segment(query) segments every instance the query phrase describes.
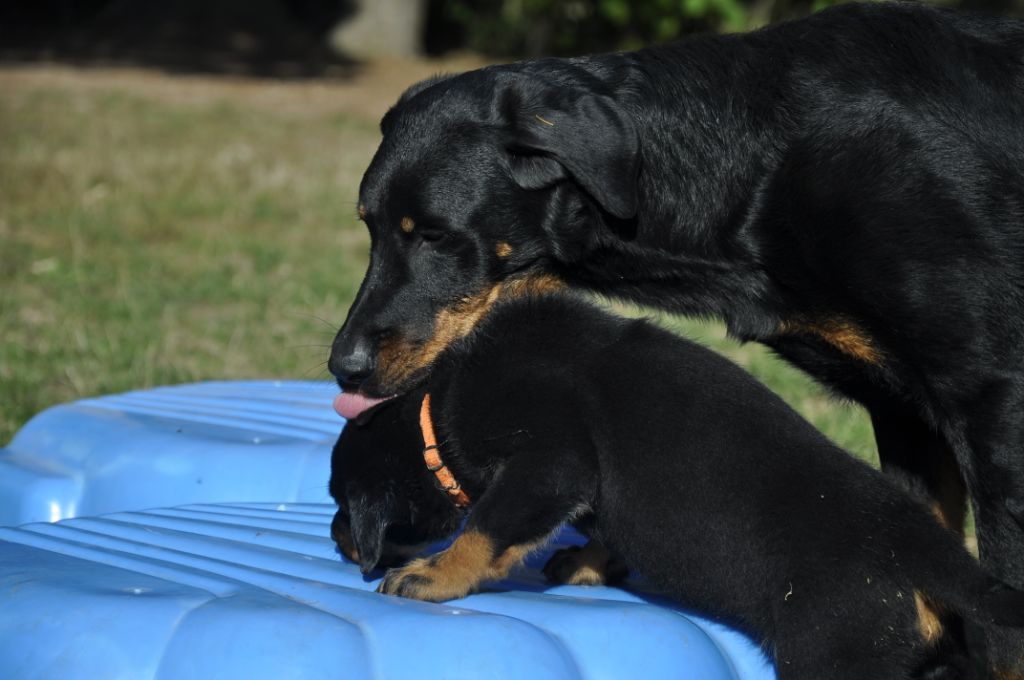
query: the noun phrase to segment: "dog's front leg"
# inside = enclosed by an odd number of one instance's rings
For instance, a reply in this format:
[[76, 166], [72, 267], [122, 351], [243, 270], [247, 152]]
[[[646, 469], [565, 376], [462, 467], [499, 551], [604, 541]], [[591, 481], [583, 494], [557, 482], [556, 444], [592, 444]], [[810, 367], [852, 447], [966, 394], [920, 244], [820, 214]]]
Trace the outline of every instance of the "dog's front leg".
[[543, 544], [543, 537], [535, 543], [507, 545], [507, 541], [486, 534], [477, 529], [467, 528], [446, 550], [431, 556], [417, 559], [402, 567], [388, 570], [377, 590], [382, 593], [429, 601], [441, 601], [461, 598], [476, 590], [483, 582], [503, 579], [530, 551]]
[[529, 456], [532, 461], [542, 463], [536, 468], [527, 460], [511, 462], [502, 472], [473, 508], [465, 529], [447, 549], [432, 556], [417, 559], [403, 567], [389, 570], [378, 588], [378, 592], [423, 600], [440, 601], [461, 598], [474, 591], [484, 582], [502, 579], [531, 552], [543, 546], [559, 526], [586, 509], [587, 499], [592, 498], [593, 475], [582, 465], [567, 468], [547, 469], [553, 459], [565, 461], [566, 456], [552, 455], [545, 460], [543, 456]]

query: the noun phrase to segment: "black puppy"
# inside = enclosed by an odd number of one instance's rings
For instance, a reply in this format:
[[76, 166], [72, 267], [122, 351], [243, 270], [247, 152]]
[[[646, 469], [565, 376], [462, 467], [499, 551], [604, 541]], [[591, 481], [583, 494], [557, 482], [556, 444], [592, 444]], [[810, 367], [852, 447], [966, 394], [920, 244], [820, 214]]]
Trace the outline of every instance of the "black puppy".
[[[905, 3], [843, 6], [745, 35], [705, 36], [628, 53], [520, 62], [425, 82], [411, 88], [382, 121], [383, 140], [360, 188], [361, 213], [374, 240], [369, 272], [334, 346], [329, 367], [348, 390], [372, 398], [405, 392], [420, 382], [436, 352], [469, 328], [510, 275], [556, 276], [567, 284], [682, 313], [719, 316], [736, 338], [765, 342], [789, 360], [869, 409], [884, 470], [940, 509], [949, 528], [962, 530], [967, 486], [974, 503], [982, 562], [996, 575], [1024, 589], [1024, 125], [1024, 23], [963, 14]], [[1024, 678], [1024, 635], [994, 631], [999, 666]]]
[[[443, 351], [425, 385], [368, 411], [345, 427], [333, 454], [330, 490], [339, 507], [332, 529], [340, 549], [367, 573], [383, 561], [395, 563], [426, 543], [453, 534], [468, 510], [466, 527], [447, 550], [386, 572], [380, 592], [433, 601], [462, 597], [489, 580], [500, 578], [565, 522], [571, 522], [679, 601], [748, 631], [774, 657], [780, 679], [903, 679], [923, 670], [942, 631], [934, 609], [949, 609], [982, 624], [1024, 626], [1024, 595], [988, 576], [926, 507], [879, 474], [839, 449], [766, 388], [726, 359], [645, 322], [616, 318], [586, 303], [560, 295], [529, 295], [497, 304], [470, 335]], [[567, 558], [585, 558], [599, 573], [605, 559], [591, 546]], [[564, 555], [548, 571], [573, 580]]]

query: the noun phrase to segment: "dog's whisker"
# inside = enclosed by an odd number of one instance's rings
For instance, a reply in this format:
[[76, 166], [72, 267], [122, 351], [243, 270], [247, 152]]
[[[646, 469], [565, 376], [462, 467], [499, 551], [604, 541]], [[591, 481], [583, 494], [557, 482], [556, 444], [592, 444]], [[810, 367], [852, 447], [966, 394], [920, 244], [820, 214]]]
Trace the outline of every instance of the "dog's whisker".
[[311, 373], [315, 371], [319, 374], [321, 372], [327, 373], [326, 369], [327, 361], [318, 362], [318, 363], [308, 368], [302, 372], [302, 376], [305, 378], [311, 377]]
[[331, 329], [334, 333], [338, 327], [339, 329], [341, 324], [333, 324], [318, 315], [308, 312], [286, 312], [287, 315], [297, 317], [311, 318], [319, 321]]

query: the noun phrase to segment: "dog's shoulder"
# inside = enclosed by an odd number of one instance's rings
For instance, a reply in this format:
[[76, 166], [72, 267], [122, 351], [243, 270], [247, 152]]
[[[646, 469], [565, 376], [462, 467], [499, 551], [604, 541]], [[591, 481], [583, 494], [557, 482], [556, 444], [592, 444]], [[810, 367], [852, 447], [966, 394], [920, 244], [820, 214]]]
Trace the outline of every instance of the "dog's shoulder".
[[750, 400], [775, 400], [774, 395], [756, 379], [729, 359], [701, 345], [668, 330], [647, 319], [620, 316], [579, 295], [561, 292], [516, 297], [497, 304], [471, 334], [448, 349], [438, 371], [453, 375], [458, 382], [497, 384], [527, 381], [544, 384], [548, 390], [554, 381], [581, 389], [591, 389], [598, 385], [641, 383], [658, 387], [658, 391], [678, 394], [708, 389], [718, 392], [747, 395]]
[[518, 361], [525, 363], [563, 359], [569, 364], [620, 337], [628, 326], [628, 321], [605, 311], [580, 296], [565, 292], [522, 295], [499, 302], [463, 341], [452, 346], [451, 359], [457, 362], [486, 358], [496, 360], [501, 357], [502, 363]]

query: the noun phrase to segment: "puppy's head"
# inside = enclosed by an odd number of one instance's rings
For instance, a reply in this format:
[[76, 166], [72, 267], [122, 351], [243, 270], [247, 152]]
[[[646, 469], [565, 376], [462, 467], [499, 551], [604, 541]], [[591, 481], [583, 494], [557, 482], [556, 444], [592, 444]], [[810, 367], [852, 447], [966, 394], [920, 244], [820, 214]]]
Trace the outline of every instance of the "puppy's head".
[[371, 235], [370, 266], [346, 321], [334, 341], [328, 366], [344, 389], [382, 398], [406, 391], [422, 381], [435, 357], [452, 341], [467, 334], [499, 297], [545, 282], [564, 264], [579, 258], [611, 224], [631, 220], [637, 209], [638, 140], [633, 124], [596, 78], [564, 62], [556, 61], [486, 69], [423, 83], [410, 89], [382, 121], [383, 140], [361, 184], [359, 212]]
[[462, 515], [435, 484], [425, 466], [422, 452], [423, 446], [417, 420], [418, 406], [423, 394], [405, 396], [382, 405], [361, 419], [347, 423], [333, 450], [329, 489], [339, 508], [332, 523], [331, 534], [340, 551], [367, 573], [377, 567], [394, 566], [403, 562], [429, 544], [448, 537], [457, 530]]

